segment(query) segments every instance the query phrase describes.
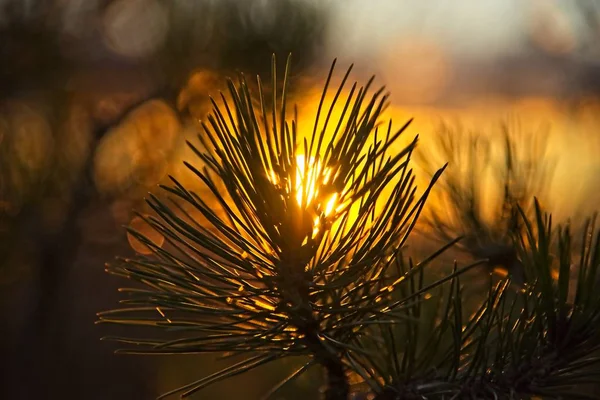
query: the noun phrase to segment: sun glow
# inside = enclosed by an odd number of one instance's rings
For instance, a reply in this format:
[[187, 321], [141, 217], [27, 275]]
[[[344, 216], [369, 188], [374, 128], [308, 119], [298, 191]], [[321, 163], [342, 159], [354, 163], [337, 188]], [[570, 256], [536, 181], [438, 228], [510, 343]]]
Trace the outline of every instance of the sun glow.
[[[297, 204], [309, 206], [320, 197], [320, 186], [330, 183], [332, 170], [329, 168], [323, 168], [320, 162], [316, 162], [314, 157], [308, 157], [308, 165], [306, 164], [307, 158], [305, 155], [297, 155], [296, 160], [297, 165], [296, 172], [296, 185], [295, 189]], [[338, 194], [334, 193], [321, 205], [323, 214], [326, 216], [330, 215], [334, 209], [337, 201]]]
[[[295, 186], [293, 189], [289, 187], [290, 192], [294, 194], [297, 204], [305, 209], [315, 208], [319, 212], [314, 221], [313, 236], [318, 233], [321, 222], [321, 218], [331, 216], [339, 207], [338, 203], [339, 197], [338, 193], [328, 194], [322, 193], [322, 187], [330, 183], [333, 177], [331, 168], [323, 167], [320, 161], [316, 161], [314, 157], [302, 155], [296, 155], [296, 165]], [[279, 181], [272, 170], [269, 177], [274, 184]]]

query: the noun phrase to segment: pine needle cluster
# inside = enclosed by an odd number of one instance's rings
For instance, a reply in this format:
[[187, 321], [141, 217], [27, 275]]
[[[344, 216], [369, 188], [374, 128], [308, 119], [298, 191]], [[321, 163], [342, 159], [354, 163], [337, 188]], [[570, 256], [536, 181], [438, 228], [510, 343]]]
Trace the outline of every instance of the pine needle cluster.
[[[373, 398], [378, 399], [418, 399], [591, 398], [580, 385], [599, 377], [600, 294], [594, 289], [600, 261], [600, 237], [589, 223], [581, 249], [574, 249], [570, 227], [552, 228], [551, 219], [532, 198], [532, 213], [517, 202], [511, 212], [521, 229], [506, 229], [505, 243], [509, 243], [526, 276], [521, 291], [509, 290], [510, 277], [491, 284], [485, 300], [471, 314], [464, 305], [462, 272], [491, 260], [482, 254], [477, 262], [460, 268], [455, 264], [451, 274], [431, 283], [426, 277], [427, 266], [446, 249], [461, 244], [462, 229], [443, 229], [444, 246], [418, 261], [405, 257], [404, 248], [431, 191], [445, 168], [434, 171], [430, 183], [419, 195], [411, 165], [418, 138], [403, 141], [410, 121], [397, 129], [380, 121], [389, 99], [383, 88], [372, 91], [373, 79], [363, 86], [349, 82], [351, 67], [331, 93], [335, 62], [329, 72], [310, 135], [301, 135], [296, 109], [290, 119], [286, 99], [290, 62], [288, 58], [282, 91], [266, 101], [262, 81], [257, 77], [255, 94], [244, 76], [228, 82], [228, 94], [212, 100], [213, 110], [204, 123], [197, 143], [188, 143], [198, 157], [198, 163], [185, 163], [205, 189], [201, 193], [185, 187], [173, 176], [161, 195], [150, 195], [147, 201], [155, 214], [141, 217], [166, 239], [162, 247], [132, 228], [128, 232], [149, 248], [151, 254], [118, 259], [107, 270], [143, 285], [122, 291], [127, 295], [120, 309], [100, 313], [100, 322], [141, 326], [155, 332], [152, 338], [109, 337], [126, 345], [126, 353], [157, 354], [215, 353], [242, 357], [237, 363], [163, 395], [187, 397], [212, 384], [282, 358], [303, 356], [307, 362], [266, 395], [270, 396], [310, 369], [320, 367], [326, 375], [325, 399]], [[272, 90], [279, 87], [273, 58]], [[341, 115], [333, 117], [335, 107], [341, 107]], [[572, 269], [579, 271], [574, 282]]]

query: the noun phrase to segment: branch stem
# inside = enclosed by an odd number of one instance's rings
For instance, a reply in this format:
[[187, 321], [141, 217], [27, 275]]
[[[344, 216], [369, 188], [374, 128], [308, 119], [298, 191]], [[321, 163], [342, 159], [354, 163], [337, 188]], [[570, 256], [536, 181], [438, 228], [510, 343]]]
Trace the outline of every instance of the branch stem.
[[345, 371], [344, 365], [339, 355], [333, 352], [324, 345], [316, 332], [313, 332], [305, 336], [305, 342], [307, 346], [313, 354], [317, 362], [322, 365], [326, 372], [327, 383], [327, 387], [325, 391], [325, 400], [347, 400], [349, 395], [349, 385]]
[[293, 268], [281, 267], [281, 291], [287, 304], [286, 311], [302, 338], [303, 342], [314, 358], [326, 371], [327, 387], [324, 394], [324, 400], [348, 400], [350, 389], [342, 357], [335, 349], [323, 343], [320, 330], [320, 324], [313, 311], [310, 298], [310, 287], [311, 277], [303, 271], [305, 269], [298, 263], [293, 263]]

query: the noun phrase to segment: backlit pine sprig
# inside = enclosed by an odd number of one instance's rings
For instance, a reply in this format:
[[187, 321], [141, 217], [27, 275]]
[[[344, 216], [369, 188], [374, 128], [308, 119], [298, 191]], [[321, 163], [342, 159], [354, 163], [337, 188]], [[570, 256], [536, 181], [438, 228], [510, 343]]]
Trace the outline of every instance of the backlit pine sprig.
[[[335, 64], [329, 73], [309, 138], [302, 140], [296, 116], [288, 120], [286, 98], [289, 58], [281, 94], [267, 106], [260, 77], [257, 81], [259, 109], [244, 77], [228, 82], [229, 98], [221, 94], [198, 137], [201, 145], [189, 144], [201, 161], [201, 167], [185, 163], [207, 190], [200, 195], [182, 185], [172, 176], [172, 186], [162, 186], [169, 196], [167, 200], [151, 194], [148, 203], [156, 213], [144, 220], [166, 239], [162, 248], [135, 230], [128, 231], [152, 250], [152, 255], [121, 259], [107, 267], [110, 272], [146, 284], [146, 289], [123, 289], [130, 295], [124, 302], [128, 307], [100, 314], [100, 321], [157, 328], [164, 332], [155, 339], [111, 338], [138, 347], [125, 350], [130, 353], [221, 353], [244, 355], [243, 361], [209, 376], [166, 394], [181, 393], [183, 398], [213, 383], [281, 358], [302, 355], [311, 358], [290, 380], [314, 365], [323, 366], [327, 376], [326, 399], [346, 399], [349, 394], [348, 374], [355, 366], [347, 357], [352, 339], [370, 324], [403, 322], [402, 303], [390, 295], [403, 279], [386, 272], [413, 227], [438, 172], [421, 197], [417, 197], [413, 174], [409, 163], [418, 138], [403, 146], [399, 142], [410, 121], [394, 132], [391, 122], [380, 129], [379, 120], [388, 103], [383, 88], [369, 94], [373, 78], [363, 88], [354, 83], [347, 89], [350, 67], [335, 91], [329, 107], [325, 106]], [[273, 58], [272, 86], [277, 88], [276, 66]], [[332, 117], [339, 102], [341, 116]]]

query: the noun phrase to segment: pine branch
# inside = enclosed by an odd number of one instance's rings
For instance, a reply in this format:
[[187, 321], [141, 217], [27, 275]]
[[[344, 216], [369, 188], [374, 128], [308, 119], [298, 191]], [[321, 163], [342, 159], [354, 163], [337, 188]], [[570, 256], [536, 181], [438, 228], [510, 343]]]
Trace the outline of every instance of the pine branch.
[[[131, 296], [124, 301], [126, 308], [100, 313], [100, 322], [143, 326], [164, 332], [153, 339], [110, 338], [139, 348], [124, 352], [149, 354], [222, 353], [247, 355], [245, 361], [174, 391], [184, 397], [213, 383], [280, 358], [302, 355], [311, 357], [327, 373], [326, 399], [347, 399], [351, 390], [347, 376], [353, 368], [353, 341], [371, 324], [396, 324], [406, 319], [401, 310], [407, 303], [390, 295], [406, 277], [395, 277], [387, 271], [393, 264], [394, 254], [402, 247], [414, 226], [432, 186], [443, 170], [438, 171], [422, 195], [417, 197], [410, 161], [418, 138], [403, 146], [399, 142], [410, 122], [393, 132], [391, 121], [380, 134], [380, 118], [388, 103], [383, 88], [369, 95], [372, 79], [362, 88], [356, 82], [346, 89], [351, 67], [332, 96], [327, 95], [336, 63], [329, 72], [311, 133], [303, 139], [296, 117], [288, 121], [286, 97], [290, 63], [288, 58], [282, 93], [266, 105], [262, 83], [258, 77], [258, 106], [244, 76], [228, 82], [229, 96], [221, 95], [219, 100], [212, 99], [213, 111], [202, 124], [203, 133], [198, 136], [200, 146], [189, 143], [203, 166], [185, 163], [206, 189], [200, 196], [171, 177], [172, 186], [163, 186], [167, 200], [151, 194], [147, 202], [156, 214], [143, 219], [166, 239], [164, 248], [132, 229], [128, 231], [152, 251], [152, 255], [121, 259], [107, 267], [110, 272], [144, 284], [148, 289], [125, 289]], [[273, 58], [271, 87], [277, 88], [276, 66]], [[341, 108], [341, 115], [334, 121], [333, 114]]]

